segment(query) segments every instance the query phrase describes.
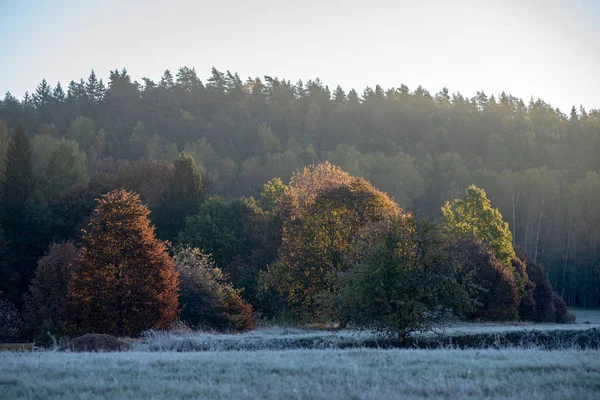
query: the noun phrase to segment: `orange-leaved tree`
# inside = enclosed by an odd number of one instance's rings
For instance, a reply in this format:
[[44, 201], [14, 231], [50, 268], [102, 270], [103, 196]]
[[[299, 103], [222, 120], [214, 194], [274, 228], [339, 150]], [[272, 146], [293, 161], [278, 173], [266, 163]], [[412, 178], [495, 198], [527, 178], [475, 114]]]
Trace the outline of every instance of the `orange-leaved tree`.
[[148, 217], [149, 209], [141, 203], [138, 195], [126, 190], [116, 190], [102, 196], [92, 215], [88, 230], [84, 232], [79, 266], [74, 272], [69, 286], [68, 307], [68, 319], [74, 332], [91, 332], [135, 336], [144, 330], [154, 328], [165, 328], [176, 320], [178, 315], [177, 278], [173, 261], [167, 252], [165, 243], [157, 239]]

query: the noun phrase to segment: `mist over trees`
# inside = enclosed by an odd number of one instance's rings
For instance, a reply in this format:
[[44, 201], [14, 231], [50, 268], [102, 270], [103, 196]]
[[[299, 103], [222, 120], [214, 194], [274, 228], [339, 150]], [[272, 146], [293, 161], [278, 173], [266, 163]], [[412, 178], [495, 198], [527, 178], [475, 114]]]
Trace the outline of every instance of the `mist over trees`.
[[[174, 73], [167, 70], [158, 82], [145, 77], [141, 82], [133, 81], [125, 69], [112, 71], [106, 84], [93, 72], [85, 79], [74, 80], [64, 86], [43, 81], [20, 100], [8, 93], [0, 103], [0, 255], [0, 295], [21, 308], [39, 260], [53, 242], [72, 240], [77, 243], [95, 205], [94, 199], [109, 191], [122, 188], [135, 191], [152, 212], [149, 216], [160, 239], [207, 250], [243, 297], [254, 306], [271, 304], [269, 293], [259, 293], [261, 276], [277, 259], [286, 214], [274, 211], [284, 199], [285, 185], [297, 170], [326, 160], [388, 194], [406, 212], [421, 213], [434, 222], [442, 220], [441, 206], [461, 196], [472, 183], [483, 189], [506, 223], [499, 246], [520, 246], [536, 266], [542, 265], [550, 278], [551, 287], [571, 305], [600, 306], [600, 110], [572, 109], [565, 113], [539, 99], [526, 102], [505, 93], [494, 95], [478, 92], [472, 99], [444, 88], [435, 94], [422, 87], [366, 88], [361, 93], [330, 88], [318, 79], [295, 83], [273, 77], [241, 79], [237, 74], [213, 68], [208, 78], [201, 80], [193, 68], [183, 67]], [[311, 217], [310, 208], [329, 207], [344, 196], [331, 191], [321, 202], [287, 211]], [[509, 265], [513, 254], [504, 254], [490, 261], [490, 272]], [[537, 319], [548, 320], [540, 309]], [[546, 288], [539, 298], [551, 296]], [[306, 222], [299, 229], [314, 228]]]

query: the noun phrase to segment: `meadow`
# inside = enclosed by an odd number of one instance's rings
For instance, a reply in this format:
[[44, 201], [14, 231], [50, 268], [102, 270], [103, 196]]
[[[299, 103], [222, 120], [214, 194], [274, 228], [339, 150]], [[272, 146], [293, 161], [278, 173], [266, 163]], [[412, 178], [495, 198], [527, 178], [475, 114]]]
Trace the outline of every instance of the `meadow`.
[[[140, 341], [132, 341], [132, 351], [109, 353], [77, 353], [50, 351], [0, 353], [0, 383], [2, 397], [12, 399], [61, 399], [65, 398], [94, 399], [135, 398], [155, 399], [172, 398], [249, 399], [253, 398], [378, 399], [404, 398], [409, 399], [481, 399], [485, 398], [544, 399], [596, 399], [600, 391], [600, 349], [582, 350], [566, 343], [563, 348], [550, 351], [536, 346], [501, 346], [462, 350], [456, 348], [428, 349], [374, 349], [359, 345], [372, 342], [374, 336], [367, 332], [330, 332], [305, 329], [272, 327], [238, 335], [221, 335], [205, 333], [172, 333], [150, 332]], [[454, 338], [467, 334], [489, 334], [498, 335], [517, 332], [597, 332], [600, 322], [600, 311], [577, 310], [578, 323], [565, 325], [543, 324], [457, 324], [433, 335], [443, 334]], [[353, 348], [341, 349], [340, 343], [354, 343]]]
[[67, 398], [90, 399], [138, 398], [151, 399], [180, 398], [241, 399], [311, 398], [318, 399], [440, 399], [453, 398], [476, 399], [492, 398], [535, 399], [596, 399], [600, 390], [600, 352], [574, 350], [552, 351], [514, 349], [494, 350], [396, 350], [354, 349], [350, 350], [314, 350], [205, 352], [183, 353], [166, 352], [78, 353], [8, 353], [0, 355], [0, 385], [3, 397], [10, 399], [58, 399]]

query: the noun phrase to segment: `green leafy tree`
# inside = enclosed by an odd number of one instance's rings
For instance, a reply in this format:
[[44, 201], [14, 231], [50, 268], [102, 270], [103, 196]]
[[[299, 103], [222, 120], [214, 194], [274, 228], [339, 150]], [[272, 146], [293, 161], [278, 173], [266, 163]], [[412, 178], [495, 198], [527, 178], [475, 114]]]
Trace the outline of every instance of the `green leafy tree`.
[[70, 140], [54, 138], [46, 135], [36, 135], [33, 140], [34, 171], [37, 187], [43, 191], [43, 197], [50, 202], [57, 198], [62, 192], [77, 184], [86, 184], [88, 180], [86, 162], [86, 154], [79, 150], [79, 145], [75, 142]]
[[412, 331], [427, 331], [444, 323], [448, 318], [455, 317], [472, 310], [472, 301], [470, 295], [473, 289], [468, 279], [461, 279], [460, 272], [446, 250], [447, 244], [438, 227], [422, 219], [400, 216], [375, 223], [359, 235], [354, 242], [355, 253], [351, 266], [337, 277], [338, 295], [334, 300], [337, 317], [343, 325], [366, 328], [393, 335], [404, 341]]
[[498, 210], [493, 208], [484, 190], [472, 185], [467, 189], [464, 198], [454, 200], [452, 203], [448, 202], [442, 207], [442, 226], [445, 232], [456, 239], [473, 240], [484, 244], [492, 250], [497, 260], [506, 268], [512, 270], [511, 259], [516, 256], [512, 244], [512, 236], [508, 224], [502, 220], [502, 216]]
[[261, 201], [260, 199], [261, 207], [266, 211], [271, 212], [275, 211], [278, 206], [282, 200], [286, 190], [287, 186], [283, 184], [282, 180], [279, 178], [273, 178], [264, 185], [261, 194]]
[[91, 119], [82, 116], [78, 116], [70, 125], [67, 131], [67, 138], [68, 138], [78, 143], [82, 150], [86, 152], [94, 145], [95, 138], [94, 123]]
[[259, 272], [265, 270], [268, 264], [274, 260], [280, 243], [280, 225], [273, 221], [273, 216], [264, 212], [253, 198], [245, 199], [235, 199], [228, 201], [218, 197], [210, 197], [201, 206], [198, 213], [187, 218], [185, 226], [178, 237], [178, 243], [182, 245], [196, 247], [207, 253], [212, 255], [217, 264], [226, 274], [235, 287], [241, 290], [244, 298], [256, 308], [262, 307], [259, 297]]
[[400, 208], [384, 194], [376, 190], [366, 181], [353, 177], [328, 163], [305, 168], [295, 174], [286, 192], [280, 211], [283, 220], [282, 243], [277, 262], [270, 266], [269, 271], [272, 284], [287, 299], [289, 306], [304, 318], [315, 320], [327, 320], [332, 309], [326, 296], [334, 290], [334, 281], [337, 274], [346, 270], [345, 261], [352, 251], [351, 242], [365, 225], [401, 214]]
[[238, 199], [228, 202], [216, 195], [207, 199], [201, 206], [197, 213], [187, 218], [185, 226], [180, 233], [177, 239], [177, 244], [198, 248], [213, 256], [218, 266], [223, 268], [239, 256], [247, 260], [251, 255], [252, 246], [250, 234], [253, 221], [253, 211], [250, 202]]

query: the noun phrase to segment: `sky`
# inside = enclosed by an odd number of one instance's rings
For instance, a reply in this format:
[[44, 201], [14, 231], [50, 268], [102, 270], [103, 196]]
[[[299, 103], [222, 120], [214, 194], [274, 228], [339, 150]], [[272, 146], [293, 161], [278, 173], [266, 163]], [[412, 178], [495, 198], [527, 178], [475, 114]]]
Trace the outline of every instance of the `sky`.
[[593, 109], [600, 109], [600, 0], [348, 0], [344, 1], [318, 0], [293, 1], [277, 0], [230, 1], [176, 0], [114, 0], [92, 1], [66, 0], [0, 0], [0, 93], [10, 92], [21, 99], [26, 90], [32, 92], [43, 77], [53, 86], [59, 81], [66, 87], [69, 81], [88, 76], [92, 69], [106, 81], [110, 70], [126, 68], [135, 81], [145, 77], [158, 81], [166, 68], [174, 72], [182, 66], [195, 67], [200, 78], [205, 81], [213, 66], [222, 71], [238, 72], [241, 78], [271, 76], [297, 81], [318, 78], [332, 89], [339, 85], [347, 91], [354, 87], [360, 94], [365, 87], [379, 84], [385, 89], [405, 84], [412, 90], [421, 85], [433, 94], [445, 87], [470, 97], [483, 90], [488, 94], [510, 93], [525, 100], [540, 98], [567, 113], [573, 105]]

